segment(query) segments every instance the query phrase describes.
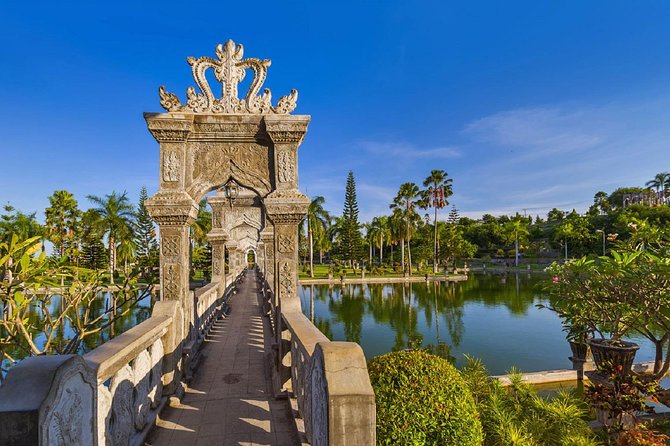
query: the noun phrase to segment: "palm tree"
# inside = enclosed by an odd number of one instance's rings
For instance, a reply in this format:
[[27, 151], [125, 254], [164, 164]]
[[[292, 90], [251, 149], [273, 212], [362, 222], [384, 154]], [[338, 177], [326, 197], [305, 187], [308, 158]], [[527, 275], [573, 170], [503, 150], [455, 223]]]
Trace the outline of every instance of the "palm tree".
[[655, 188], [657, 193], [663, 190], [670, 188], [670, 172], [662, 172], [655, 175], [654, 179], [651, 180], [644, 184], [650, 189]]
[[419, 189], [416, 184], [410, 182], [401, 184], [399, 191], [390, 207], [395, 211], [399, 212], [405, 224], [403, 237], [407, 242], [409, 271], [410, 277], [412, 267], [410, 241], [416, 223], [420, 218], [415, 209], [415, 206], [420, 199]]
[[434, 247], [433, 272], [437, 274], [438, 254], [438, 232], [437, 227], [438, 209], [442, 208], [449, 204], [447, 198], [453, 194], [452, 185], [452, 179], [448, 178], [448, 174], [443, 170], [432, 170], [430, 175], [423, 181], [423, 186], [428, 188], [422, 192], [423, 198], [423, 208], [434, 207]]
[[370, 224], [370, 230], [374, 245], [379, 249], [379, 257], [380, 267], [383, 262], [383, 251], [385, 242], [390, 242], [390, 230], [387, 216], [382, 216], [380, 217], [374, 217]]
[[131, 225], [131, 220], [134, 215], [134, 208], [127, 198], [127, 191], [122, 194], [118, 194], [113, 192], [103, 198], [92, 195], [86, 196], [90, 201], [99, 206], [93, 209], [98, 216], [97, 224], [100, 226], [102, 234], [107, 234], [109, 253], [110, 282], [114, 284], [114, 273], [116, 269], [116, 245], [117, 237], [125, 232], [132, 232]]
[[49, 234], [48, 238], [58, 248], [59, 257], [63, 257], [67, 246], [76, 228], [79, 215], [78, 204], [72, 193], [65, 190], [56, 190], [51, 197], [48, 197], [51, 206], [45, 209], [45, 225]]
[[515, 266], [518, 266], [519, 256], [519, 239], [528, 236], [529, 232], [527, 228], [527, 221], [518, 215], [510, 221], [505, 223], [504, 228], [507, 235], [508, 240], [513, 240], [515, 243]]
[[327, 211], [322, 207], [326, 199], [322, 196], [316, 196], [310, 203], [307, 213], [307, 226], [309, 250], [310, 277], [314, 277], [313, 266], [313, 256], [315, 233], [320, 232], [321, 229], [325, 230], [331, 218]]

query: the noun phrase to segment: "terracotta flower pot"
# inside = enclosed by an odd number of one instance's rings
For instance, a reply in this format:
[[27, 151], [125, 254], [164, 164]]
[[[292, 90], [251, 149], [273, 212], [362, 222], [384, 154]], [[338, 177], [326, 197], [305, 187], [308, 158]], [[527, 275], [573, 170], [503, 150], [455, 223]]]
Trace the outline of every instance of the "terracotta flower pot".
[[640, 348], [636, 343], [624, 341], [616, 341], [609, 339], [588, 339], [587, 342], [591, 349], [596, 367], [598, 367], [607, 362], [611, 363], [613, 367], [617, 368], [621, 365], [624, 375], [630, 372], [635, 357], [636, 351]]

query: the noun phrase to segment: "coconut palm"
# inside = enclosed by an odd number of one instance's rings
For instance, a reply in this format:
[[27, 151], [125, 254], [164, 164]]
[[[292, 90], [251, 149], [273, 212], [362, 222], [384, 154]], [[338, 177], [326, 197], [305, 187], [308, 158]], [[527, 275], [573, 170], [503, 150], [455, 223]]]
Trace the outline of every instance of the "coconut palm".
[[421, 199], [418, 186], [413, 183], [410, 182], [401, 184], [399, 191], [390, 207], [394, 210], [394, 214], [398, 212], [404, 222], [404, 232], [403, 237], [407, 242], [407, 246], [409, 270], [410, 276], [412, 267], [410, 241], [416, 225], [421, 218], [415, 210], [416, 205]]
[[670, 172], [661, 172], [656, 174], [654, 178], [646, 183], [644, 184], [650, 189], [655, 188], [658, 194], [661, 190], [665, 190], [670, 188]]
[[314, 277], [313, 267], [314, 247], [315, 234], [318, 232], [324, 232], [331, 218], [327, 211], [322, 207], [326, 199], [322, 196], [316, 196], [310, 203], [307, 213], [307, 226], [309, 250], [310, 277]]
[[105, 196], [104, 198], [88, 194], [87, 198], [99, 207], [93, 209], [98, 216], [97, 225], [99, 225], [101, 232], [107, 236], [109, 256], [110, 280], [112, 284], [114, 280], [114, 273], [116, 269], [116, 258], [117, 238], [124, 233], [132, 232], [131, 223], [134, 213], [134, 206], [128, 201], [127, 192], [124, 191], [122, 195], [114, 192]]
[[423, 196], [422, 205], [423, 208], [434, 207], [434, 245], [433, 272], [437, 274], [438, 256], [438, 230], [437, 225], [438, 209], [442, 208], [449, 204], [447, 198], [453, 194], [452, 185], [452, 179], [448, 178], [448, 174], [443, 170], [432, 170], [430, 175], [423, 181], [423, 186], [428, 188], [421, 192]]
[[49, 198], [50, 206], [45, 209], [45, 225], [48, 231], [48, 238], [56, 247], [58, 251], [59, 257], [63, 257], [68, 246], [72, 239], [77, 226], [79, 215], [78, 204], [72, 193], [65, 190], [57, 190]]

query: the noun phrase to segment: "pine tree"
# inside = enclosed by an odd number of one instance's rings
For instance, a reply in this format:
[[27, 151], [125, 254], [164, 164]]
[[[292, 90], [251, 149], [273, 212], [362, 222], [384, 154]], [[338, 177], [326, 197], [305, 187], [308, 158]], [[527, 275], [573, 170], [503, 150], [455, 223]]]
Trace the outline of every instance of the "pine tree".
[[452, 208], [449, 213], [448, 218], [448, 222], [451, 224], [457, 224], [460, 216], [458, 211], [454, 204], [453, 206], [452, 204]]
[[361, 240], [360, 225], [358, 219], [359, 212], [357, 203], [355, 182], [353, 172], [349, 171], [346, 184], [343, 217], [341, 244], [340, 249], [344, 260], [348, 260], [350, 264], [360, 256], [361, 244]]
[[144, 204], [148, 196], [146, 188], [143, 186], [140, 192], [136, 222], [135, 240], [137, 245], [137, 256], [139, 263], [142, 268], [150, 268], [158, 266], [158, 246], [156, 238], [156, 232], [154, 224]]

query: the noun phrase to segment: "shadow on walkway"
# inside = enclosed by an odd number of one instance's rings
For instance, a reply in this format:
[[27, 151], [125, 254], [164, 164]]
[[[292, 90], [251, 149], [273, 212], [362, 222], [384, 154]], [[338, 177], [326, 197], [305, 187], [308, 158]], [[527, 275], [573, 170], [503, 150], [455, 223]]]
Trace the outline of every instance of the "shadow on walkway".
[[167, 406], [145, 444], [154, 446], [175, 445], [279, 445], [284, 446], [299, 445], [297, 429], [291, 415], [290, 403], [286, 400], [274, 400], [272, 396], [270, 364], [266, 353], [271, 351], [272, 335], [268, 319], [261, 316], [255, 271], [249, 270], [237, 293], [231, 300], [231, 315], [216, 321], [203, 345], [203, 359], [180, 405], [175, 407]]

